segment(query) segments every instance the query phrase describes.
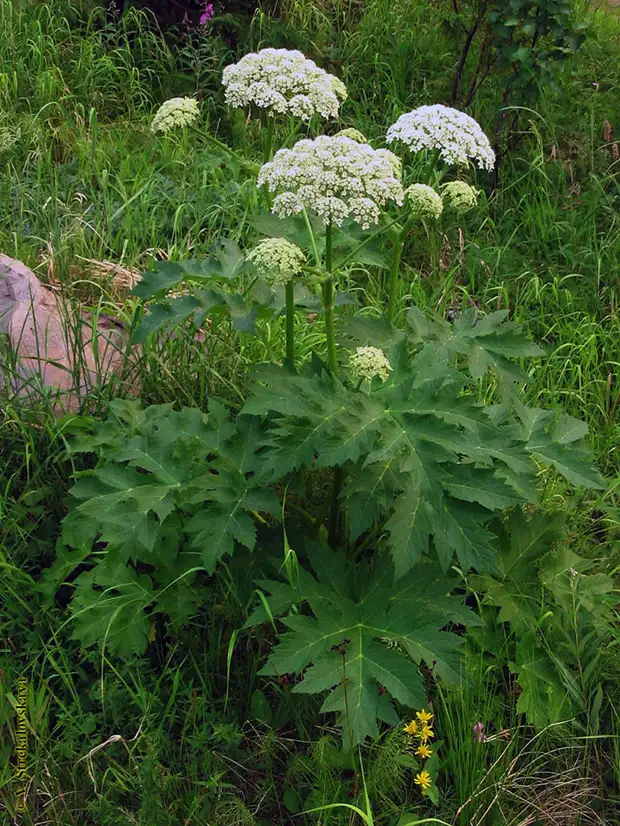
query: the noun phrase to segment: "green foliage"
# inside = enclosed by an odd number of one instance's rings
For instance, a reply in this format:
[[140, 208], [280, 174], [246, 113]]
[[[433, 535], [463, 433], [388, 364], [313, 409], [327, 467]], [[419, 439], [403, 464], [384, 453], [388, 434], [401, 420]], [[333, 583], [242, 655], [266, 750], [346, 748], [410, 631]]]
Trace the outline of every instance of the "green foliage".
[[[198, 571], [213, 572], [219, 559], [233, 551], [236, 542], [252, 550], [257, 539], [252, 513], [278, 511], [278, 499], [260, 486], [256, 476], [259, 459], [255, 448], [256, 422], [246, 418], [235, 428], [224, 407], [213, 400], [208, 416], [188, 407], [178, 412], [165, 405], [143, 409], [137, 401], [111, 402], [109, 420], [77, 425], [72, 453], [94, 453], [99, 457], [95, 469], [81, 472], [71, 492], [73, 504], [63, 526], [57, 559], [45, 578], [48, 593], [87, 560], [93, 568], [77, 576], [73, 608], [76, 635], [84, 644], [107, 643], [113, 652], [121, 654], [144, 651], [149, 623], [146, 612], [164, 612], [177, 624], [188, 621], [199, 597], [193, 587]], [[151, 575], [138, 573], [146, 565]]]
[[444, 571], [456, 555], [462, 569], [492, 570], [494, 566], [494, 540], [486, 525], [493, 513], [520, 503], [536, 501], [535, 479], [537, 468], [532, 457], [553, 466], [573, 483], [600, 489], [603, 481], [587, 460], [582, 423], [558, 413], [529, 408], [517, 401], [487, 408], [477, 401], [472, 382], [454, 366], [454, 356], [466, 352], [470, 368], [479, 378], [481, 365], [492, 365], [499, 358], [498, 376], [506, 376], [506, 353], [515, 356], [541, 352], [520, 336], [512, 323], [503, 329], [498, 318], [482, 319], [477, 332], [475, 316], [470, 313], [455, 326], [452, 336], [446, 322], [424, 319], [415, 312], [413, 341], [423, 345], [411, 358], [403, 342], [396, 346], [393, 356], [394, 370], [386, 384], [376, 383], [370, 392], [351, 390], [347, 384], [326, 374], [293, 376], [271, 368], [260, 371], [254, 392], [244, 407], [245, 413], [273, 416], [263, 438], [262, 475], [269, 481], [301, 468], [331, 468], [345, 466], [347, 483], [341, 495], [348, 519], [350, 543], [370, 531], [387, 532], [397, 577], [406, 573], [428, 549], [430, 536]]
[[[444, 20], [445, 27], [462, 45], [452, 88], [453, 103], [462, 98], [465, 105], [469, 105], [483, 84], [494, 74], [502, 76], [505, 84], [504, 104], [512, 97], [515, 104], [532, 106], [536, 102], [544, 85], [552, 83], [560, 66], [581, 47], [585, 39], [585, 25], [578, 20], [572, 4], [563, 0], [509, 0], [505, 3], [496, 3], [491, 0], [467, 0], [446, 10]], [[465, 78], [470, 61], [473, 65]]]
[[514, 659], [511, 666], [520, 687], [517, 709], [534, 725], [541, 727], [576, 714], [587, 731], [597, 734], [602, 698], [599, 663], [611, 636], [614, 600], [612, 579], [603, 573], [587, 573], [591, 565], [565, 545], [564, 515], [537, 514], [528, 520], [521, 511], [515, 511], [506, 524], [498, 528], [501, 549], [498, 559], [500, 571], [498, 578], [478, 577], [473, 580], [474, 586], [485, 591], [487, 601], [498, 609], [496, 622], [509, 624], [514, 640]]
[[[498, 376], [506, 376], [505, 357], [538, 353], [503, 316], [479, 321], [471, 313], [456, 325], [450, 337], [444, 324], [415, 315], [411, 340], [399, 336], [391, 352], [394, 368], [388, 381], [364, 387], [311, 368], [300, 376], [278, 367], [262, 368], [243, 410], [234, 420], [223, 405], [211, 399], [208, 414], [161, 405], [144, 409], [136, 402], [112, 402], [107, 422], [75, 422], [71, 453], [95, 453], [96, 467], [78, 474], [55, 562], [47, 577], [47, 587], [60, 584], [77, 566], [89, 565], [77, 578], [72, 607], [75, 635], [85, 646], [100, 642], [123, 656], [146, 649], [152, 613], [166, 613], [177, 628], [190, 619], [198, 596], [193, 586], [200, 571], [214, 573], [221, 560], [256, 548], [258, 520], [263, 543], [282, 543], [293, 554], [277, 520], [290, 513], [288, 489], [292, 482], [292, 513], [305, 517], [301, 533], [325, 545], [324, 515], [315, 514], [295, 478], [298, 473], [317, 476], [332, 468], [343, 475], [329, 519], [329, 540], [341, 546], [333, 551], [311, 545], [308, 557], [318, 577], [288, 564], [289, 582], [260, 581], [268, 595], [247, 622], [248, 627], [279, 617], [288, 629], [261, 673], [304, 675], [293, 693], [329, 693], [321, 710], [336, 714], [346, 742], [353, 746], [377, 735], [377, 719], [394, 724], [397, 719], [389, 697], [408, 708], [425, 704], [424, 683], [417, 669], [423, 663], [444, 679], [458, 679], [458, 639], [443, 629], [450, 621], [470, 625], [475, 618], [448, 595], [457, 583], [445, 575], [455, 555], [461, 570], [496, 571], [497, 539], [487, 525], [494, 513], [536, 499], [536, 458], [553, 466], [570, 481], [596, 488], [602, 485], [581, 444], [585, 427], [571, 417], [527, 407], [515, 397], [511, 381], [506, 403], [487, 408], [476, 400], [474, 381], [456, 368], [463, 355], [475, 376], [500, 357]], [[368, 572], [359, 555], [366, 546], [374, 559]], [[305, 604], [314, 616], [299, 612]]]
[[[0, 817], [14, 818], [15, 688], [19, 674], [29, 679], [29, 816], [64, 826], [91, 821], [109, 826], [140, 820], [160, 825], [250, 823], [346, 824], [352, 812], [344, 808], [302, 813], [342, 799], [361, 806], [357, 756], [343, 753], [331, 724], [340, 711], [317, 717], [324, 695], [333, 697], [341, 682], [316, 695], [291, 691], [304, 677], [257, 678], [288, 615], [321, 622], [322, 572], [312, 575], [305, 547], [325, 546], [333, 490], [340, 490], [333, 554], [351, 573], [354, 606], [367, 576], [378, 574], [405, 545], [410, 471], [369, 459], [363, 438], [349, 440], [360, 457], [331, 465], [344, 429], [336, 426], [296, 471], [264, 476], [265, 460], [278, 449], [284, 414], [270, 409], [256, 425], [257, 470], [227, 477], [213, 440], [183, 432], [184, 404], [210, 408], [205, 427], [217, 429], [215, 396], [242, 406], [248, 366], [283, 359], [283, 294], [269, 294], [233, 252], [233, 241], [247, 250], [258, 233], [287, 237], [304, 247], [312, 264], [325, 255], [324, 234], [312, 215], [283, 222], [255, 214], [262, 197], [245, 173], [257, 165], [214, 152], [208, 137], [216, 134], [249, 159], [261, 157], [259, 122], [225, 110], [220, 81], [222, 66], [263, 45], [298, 48], [344, 78], [349, 90], [341, 125], [356, 125], [379, 147], [389, 115], [449, 97], [456, 50], [424, 3], [378, 0], [346, 4], [283, 1], [281, 21], [257, 15], [245, 40], [229, 18], [211, 32], [160, 32], [147, 15], [129, 10], [120, 21], [106, 25], [104, 4], [63, 0], [51, 3], [0, 1], [0, 184], [3, 216], [0, 247], [58, 283], [76, 315], [95, 306], [135, 330], [134, 306], [111, 281], [116, 269], [142, 269], [150, 258], [162, 258], [144, 280], [134, 387], [140, 387], [143, 406], [106, 403], [114, 389], [96, 385], [84, 410], [108, 420], [55, 419], [50, 404], [26, 406], [2, 396], [1, 492], [0, 720], [7, 734], [1, 748]], [[498, 574], [484, 576], [483, 628], [461, 607], [467, 630], [447, 622], [435, 636], [482, 642], [485, 679], [448, 688], [432, 669], [421, 668], [442, 742], [437, 814], [413, 787], [399, 759], [401, 729], [373, 721], [381, 737], [360, 751], [376, 821], [413, 823], [435, 814], [446, 822], [512, 818], [516, 823], [545, 814], [578, 820], [579, 794], [617, 815], [617, 741], [602, 737], [609, 728], [608, 701], [618, 673], [616, 646], [607, 643], [609, 580], [592, 578], [612, 568], [618, 532], [616, 492], [572, 494], [570, 484], [601, 484], [580, 456], [585, 427], [562, 417], [559, 407], [588, 422], [598, 466], [613, 478], [618, 469], [617, 298], [613, 280], [620, 249], [613, 141], [618, 117], [618, 16], [576, 3], [575, 20], [591, 23], [591, 35], [570, 65], [544, 33], [530, 50], [526, 2], [518, 11], [492, 4], [501, 17], [477, 30], [456, 100], [461, 104], [475, 91], [476, 115], [487, 131], [508, 87], [508, 104], [537, 99], [482, 218], [482, 208], [434, 238], [420, 227], [406, 244], [399, 280], [404, 331], [369, 319], [385, 306], [386, 243], [346, 224], [334, 239], [336, 306], [357, 302], [335, 316], [341, 347], [377, 345], [387, 352], [400, 379], [408, 369], [457, 368], [461, 399], [494, 405], [513, 429], [531, 432], [518, 502], [540, 500], [540, 552], [552, 543], [548, 506], [566, 508], [570, 549], [597, 559], [591, 566], [553, 550], [505, 565], [507, 524], [515, 535], [520, 515], [455, 498], [443, 473], [486, 469], [451, 447], [446, 462], [435, 461], [437, 489], [452, 502], [473, 543], [472, 558], [493, 563]], [[164, 98], [188, 93], [201, 100], [204, 134], [161, 139], [149, 134], [148, 115]], [[304, 287], [295, 292], [297, 365], [322, 359], [324, 326], [320, 299]], [[577, 714], [581, 730], [602, 736], [577, 740], [570, 725], [548, 751], [539, 735], [511, 762], [526, 729], [512, 717], [516, 703], [536, 722]], [[432, 529], [417, 564], [391, 587], [394, 592], [418, 572], [436, 585], [434, 606], [448, 599], [456, 616], [465, 580], [441, 579]], [[341, 370], [347, 430], [371, 403], [385, 416], [389, 387], [355, 388]], [[274, 503], [273, 513], [236, 508], [245, 485]], [[321, 126], [278, 123], [274, 139], [284, 146]], [[542, 344], [545, 356], [515, 330], [495, 310], [504, 307]], [[228, 448], [241, 443], [245, 418], [225, 415]], [[230, 236], [230, 277], [224, 276], [213, 241]], [[406, 659], [403, 643], [379, 637], [370, 641]], [[471, 429], [452, 421], [452, 444], [470, 442]], [[472, 742], [472, 724], [484, 720], [490, 742]], [[532, 625], [517, 628], [523, 602], [532, 606]], [[214, 477], [193, 503], [201, 468]], [[471, 30], [470, 4], [459, 2], [460, 24]], [[388, 442], [364, 424], [374, 451]], [[508, 62], [487, 62], [502, 40]], [[66, 495], [73, 471], [84, 499]], [[150, 443], [119, 459], [136, 436]], [[445, 421], [431, 412], [426, 424], [445, 430]], [[506, 460], [492, 456], [490, 471], [506, 470]], [[496, 619], [505, 604], [517, 625]], [[532, 581], [512, 587], [512, 569]], [[397, 412], [411, 430], [418, 414]], [[610, 756], [616, 772], [595, 773]], [[462, 699], [458, 726], [448, 719]], [[495, 424], [492, 406], [477, 410]], [[469, 564], [456, 542], [454, 560]], [[253, 606], [255, 576], [262, 596]], [[495, 603], [493, 587], [509, 592]], [[407, 176], [421, 171], [413, 158]]]
[[[425, 687], [417, 666], [423, 663], [446, 679], [458, 679], [458, 649], [461, 641], [453, 634], [442, 630], [447, 623], [475, 624], [478, 618], [457, 599], [448, 595], [458, 581], [441, 575], [432, 563], [421, 564], [394, 585], [392, 567], [379, 557], [373, 571], [362, 565], [348, 564], [339, 556], [324, 549], [311, 548], [309, 558], [317, 574], [317, 580], [306, 574], [294, 585], [284, 586], [277, 582], [261, 582], [262, 587], [272, 594], [271, 614], [280, 614], [294, 603], [306, 602], [315, 617], [289, 612], [283, 620], [287, 630], [262, 671], [264, 675], [303, 674], [303, 680], [292, 689], [296, 693], [318, 693], [332, 688], [322, 706], [322, 712], [337, 712], [346, 743], [354, 745], [377, 735], [376, 719], [396, 726], [399, 719], [390, 702], [390, 696], [408, 708], [419, 708], [425, 704]], [[289, 592], [288, 604], [282, 599], [284, 588]]]

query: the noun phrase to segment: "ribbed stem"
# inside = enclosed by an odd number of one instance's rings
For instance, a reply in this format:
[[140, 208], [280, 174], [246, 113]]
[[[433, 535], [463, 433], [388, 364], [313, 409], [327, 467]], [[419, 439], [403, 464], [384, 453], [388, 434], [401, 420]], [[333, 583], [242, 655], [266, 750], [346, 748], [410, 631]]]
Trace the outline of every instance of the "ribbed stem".
[[294, 286], [292, 281], [288, 281], [285, 286], [286, 314], [286, 361], [290, 369], [295, 371], [294, 325], [294, 315], [295, 311], [294, 298]]
[[[323, 299], [325, 314], [326, 336], [328, 355], [328, 361], [330, 372], [336, 377], [338, 373], [338, 364], [335, 335], [333, 310], [334, 292], [332, 272], [333, 266], [333, 227], [330, 221], [326, 226], [325, 267], [328, 274], [322, 285]], [[330, 547], [335, 548], [338, 537], [340, 522], [340, 504], [339, 499], [344, 477], [343, 468], [335, 468], [332, 489], [332, 496], [328, 526], [328, 542]]]
[[333, 262], [333, 227], [330, 221], [326, 226], [325, 268], [327, 272], [327, 276], [323, 282], [322, 289], [322, 295], [325, 315], [326, 337], [328, 356], [328, 362], [330, 371], [335, 377], [338, 373], [338, 365], [334, 325], [333, 305], [334, 299], [334, 293], [332, 272]]
[[404, 244], [404, 240], [400, 232], [395, 237], [393, 243], [393, 256], [390, 277], [387, 316], [391, 325], [394, 319], [396, 304], [396, 299], [398, 287], [398, 280], [403, 249]]
[[326, 238], [325, 261], [326, 272], [331, 275], [333, 267], [333, 226], [331, 222], [326, 225]]
[[334, 326], [333, 305], [333, 297], [334, 293], [333, 286], [333, 278], [330, 276], [323, 281], [322, 288], [322, 294], [324, 309], [326, 333], [326, 339], [328, 355], [328, 364], [330, 372], [336, 376], [338, 372], [338, 364]]
[[273, 140], [275, 125], [275, 116], [267, 116], [267, 126], [265, 131], [264, 129], [263, 158], [263, 163], [266, 163], [271, 160]]
[[[263, 143], [263, 165], [271, 160], [273, 139], [275, 126], [275, 116], [262, 116], [261, 119]], [[271, 211], [273, 200], [267, 184], [264, 184], [263, 189], [268, 210]], [[266, 127], [265, 125], [266, 118]]]

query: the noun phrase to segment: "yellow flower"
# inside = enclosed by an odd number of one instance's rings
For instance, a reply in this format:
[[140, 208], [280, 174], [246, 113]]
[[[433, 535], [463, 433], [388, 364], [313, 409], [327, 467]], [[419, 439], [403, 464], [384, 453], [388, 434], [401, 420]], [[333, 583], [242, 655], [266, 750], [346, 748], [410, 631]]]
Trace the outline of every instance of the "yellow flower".
[[416, 713], [417, 720], [422, 724], [426, 724], [432, 721], [434, 715], [432, 713], [428, 712], [424, 709]]
[[414, 780], [415, 784], [421, 787], [422, 791], [425, 791], [431, 786], [432, 782], [429, 772], [423, 770], [416, 775]]
[[435, 735], [433, 730], [426, 725], [418, 730], [418, 736], [423, 744], [428, 742], [428, 740], [433, 739]]
[[421, 743], [414, 753], [422, 759], [428, 759], [432, 755], [432, 751], [426, 743]]
[[408, 725], [404, 727], [403, 731], [410, 735], [416, 735], [418, 731], [418, 727], [416, 721], [412, 720]]

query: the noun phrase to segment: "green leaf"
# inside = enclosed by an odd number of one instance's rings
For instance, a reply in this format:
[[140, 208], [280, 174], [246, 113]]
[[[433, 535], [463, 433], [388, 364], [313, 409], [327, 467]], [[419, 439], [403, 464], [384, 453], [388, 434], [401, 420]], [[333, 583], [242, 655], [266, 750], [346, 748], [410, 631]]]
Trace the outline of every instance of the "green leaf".
[[93, 526], [97, 526], [101, 534], [101, 541], [123, 549], [128, 558], [141, 550], [151, 552], [156, 543], [161, 524], [174, 507], [173, 486], [167, 484], [153, 483], [150, 477], [133, 469], [111, 464], [91, 472], [85, 472], [71, 490], [71, 495], [81, 501], [72, 520], [73, 531], [77, 522], [86, 523], [88, 531]]
[[390, 543], [397, 577], [401, 576], [411, 569], [427, 551], [429, 535], [433, 532], [433, 510], [424, 495], [419, 481], [414, 478], [408, 478], [405, 490], [396, 500], [393, 513], [385, 525], [385, 529], [390, 532]]
[[201, 306], [199, 301], [194, 295], [186, 295], [169, 301], [155, 304], [149, 307], [145, 315], [141, 320], [132, 337], [132, 344], [141, 344], [150, 336], [171, 325], [178, 326], [185, 322]]
[[132, 289], [131, 294], [139, 297], [145, 300], [155, 297], [163, 297], [174, 287], [184, 280], [185, 275], [183, 270], [179, 263], [167, 261], [159, 261], [154, 263], [154, 269], [142, 274], [141, 279]]
[[206, 259], [188, 259], [177, 262], [161, 261], [155, 263], [154, 270], [144, 274], [138, 284], [133, 288], [132, 293], [144, 300], [165, 296], [169, 290], [176, 286], [181, 282], [189, 280], [200, 283], [215, 281], [229, 281], [239, 275], [245, 265], [245, 256], [236, 243], [230, 239], [225, 239], [213, 247], [212, 251]]
[[189, 259], [180, 261], [179, 265], [188, 279], [195, 281], [230, 281], [238, 276], [245, 266], [245, 256], [237, 244], [231, 239], [225, 239], [215, 244], [208, 258], [202, 259]]
[[468, 309], [462, 312], [452, 324], [438, 317], [430, 319], [415, 307], [408, 311], [407, 320], [412, 332], [413, 341], [424, 346], [418, 358], [429, 364], [446, 361], [458, 354], [466, 356], [471, 377], [478, 380], [489, 370], [493, 370], [506, 388], [510, 388], [515, 382], [523, 382], [527, 380], [526, 374], [509, 360], [543, 355], [543, 351], [523, 335], [521, 326], [506, 320], [508, 311], [498, 311], [479, 317], [475, 309]]
[[598, 490], [605, 489], [604, 481], [592, 464], [588, 453], [580, 441], [587, 431], [585, 424], [565, 414], [528, 407], [516, 401], [515, 408], [523, 427], [522, 437], [526, 444], [526, 450], [544, 463], [552, 466], [571, 483], [577, 486]]
[[149, 576], [137, 574], [133, 569], [121, 564], [105, 577], [99, 574], [100, 584], [105, 586], [105, 590], [94, 590], [95, 574], [91, 572], [80, 575], [76, 581], [77, 586], [71, 606], [74, 627], [73, 636], [85, 646], [96, 645], [107, 648], [112, 654], [127, 658], [144, 652], [147, 643], [149, 620], [143, 609], [152, 602], [151, 584]]
[[[443, 567], [447, 567], [454, 552], [466, 570], [472, 565], [481, 570], [493, 570], [493, 536], [482, 526], [490, 514], [536, 498], [534, 483], [536, 468], [525, 445], [522, 427], [500, 409], [491, 412], [481, 407], [471, 393], [463, 392], [468, 380], [447, 364], [430, 364], [418, 357], [410, 364], [403, 355], [397, 362], [388, 383], [373, 385], [372, 392], [355, 392], [330, 375], [293, 375], [273, 368], [259, 372], [259, 381], [241, 413], [270, 416], [269, 424], [258, 438], [264, 452], [260, 473], [268, 481], [300, 468], [347, 467], [348, 482], [341, 495], [349, 515], [350, 536], [353, 540], [383, 521], [398, 575], [403, 575], [427, 550], [429, 536], [433, 536]], [[470, 503], [467, 509], [457, 504]]]
[[520, 509], [515, 509], [505, 524], [498, 523], [496, 527], [499, 537], [499, 553], [497, 557], [497, 576], [474, 578], [472, 584], [486, 591], [488, 597], [499, 610], [498, 618], [499, 622], [509, 622], [517, 632], [535, 631], [540, 613], [540, 588], [538, 584], [537, 573], [542, 558], [552, 550], [563, 537], [565, 516], [560, 513], [554, 514], [536, 513], [528, 520]]
[[442, 569], [447, 570], [455, 553], [460, 566], [465, 571], [472, 569], [491, 572], [496, 570], [496, 537], [487, 530], [484, 524], [489, 518], [489, 514], [472, 505], [467, 506], [449, 497], [442, 497], [436, 509], [433, 538]]
[[258, 310], [255, 306], [251, 306], [239, 293], [224, 296], [226, 305], [234, 328], [242, 332], [250, 334], [255, 334], [255, 324]]
[[520, 692], [517, 704], [517, 711], [524, 714], [529, 722], [540, 729], [571, 715], [572, 710], [565, 690], [546, 652], [537, 643], [535, 634], [530, 634], [523, 637], [518, 645], [517, 662], [510, 665], [511, 672], [516, 673]]
[[[312, 249], [312, 239], [303, 216], [294, 216], [283, 219], [271, 214], [256, 215], [245, 220], [260, 233], [269, 237], [279, 237], [287, 239], [303, 249], [308, 250]], [[321, 251], [323, 245], [324, 228], [321, 221], [314, 215], [308, 215], [308, 219], [312, 227], [315, 238]]]
[[[290, 615], [283, 620], [289, 631], [284, 634], [261, 673], [265, 675], [291, 673], [303, 674], [303, 680], [295, 685], [295, 693], [329, 693], [322, 707], [323, 713], [336, 713], [347, 745], [354, 745], [377, 733], [376, 720], [391, 716], [380, 699], [383, 692], [410, 708], [421, 707], [425, 701], [424, 682], [416, 666], [423, 661], [448, 677], [454, 677], [458, 668], [459, 637], [442, 630], [446, 624], [446, 597], [442, 596], [442, 604], [439, 609], [425, 599], [424, 584], [429, 585], [430, 572], [427, 568], [419, 581], [412, 575], [405, 585], [394, 589], [392, 575], [382, 562], [380, 575], [362, 576], [363, 584], [357, 597], [347, 598], [342, 591], [342, 563], [334, 568], [331, 552], [327, 551], [327, 561], [318, 580], [324, 594], [319, 607], [312, 606], [316, 616]], [[355, 569], [345, 568], [345, 580], [355, 578]], [[315, 563], [320, 566], [320, 553], [315, 551]], [[432, 585], [441, 592], [441, 586]]]
[[272, 711], [266, 696], [263, 691], [257, 688], [252, 695], [250, 702], [250, 712], [253, 718], [270, 727], [272, 721], [273, 715]]

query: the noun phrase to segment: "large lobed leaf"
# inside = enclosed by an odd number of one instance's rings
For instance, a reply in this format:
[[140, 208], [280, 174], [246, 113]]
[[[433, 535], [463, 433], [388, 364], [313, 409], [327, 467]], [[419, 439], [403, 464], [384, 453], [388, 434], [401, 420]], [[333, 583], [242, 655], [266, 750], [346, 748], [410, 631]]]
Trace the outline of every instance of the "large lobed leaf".
[[571, 482], [596, 489], [602, 482], [581, 442], [585, 426], [577, 420], [520, 405], [486, 408], [478, 403], [467, 378], [440, 356], [449, 343], [442, 340], [440, 351], [431, 343], [432, 360], [424, 349], [412, 360], [399, 356], [389, 382], [373, 386], [372, 392], [350, 390], [343, 381], [327, 374], [292, 375], [272, 367], [259, 373], [256, 385], [242, 412], [267, 417], [268, 427], [259, 435], [263, 451], [261, 474], [269, 482], [301, 468], [346, 467], [347, 483], [341, 496], [348, 515], [351, 542], [375, 526], [387, 532], [397, 576], [402, 576], [428, 551], [430, 539], [445, 570], [455, 554], [462, 569], [493, 570], [495, 538], [485, 525], [493, 515], [517, 504], [536, 501], [537, 460], [551, 464]]
[[[58, 550], [58, 561], [49, 571], [43, 589], [49, 594], [90, 557], [92, 570], [80, 576], [72, 607], [77, 621], [76, 632], [85, 644], [106, 640], [111, 649], [124, 654], [145, 648], [146, 609], [171, 612], [175, 621], [186, 616], [193, 599], [187, 587], [197, 569], [212, 573], [223, 556], [232, 554], [237, 542], [252, 551], [256, 542], [255, 515], [262, 512], [280, 515], [280, 500], [270, 491], [264, 489], [257, 477], [259, 461], [256, 450], [257, 422], [247, 418], [237, 426], [223, 406], [213, 400], [207, 415], [191, 409], [176, 411], [165, 405], [142, 409], [138, 402], [114, 402], [108, 422], [93, 422], [90, 428], [79, 427], [72, 450], [94, 452], [100, 457], [94, 469], [80, 474], [71, 492], [71, 501]], [[153, 568], [158, 588], [140, 603], [144, 591], [136, 588], [145, 578], [135, 578], [135, 566], [146, 563]], [[108, 577], [109, 566], [114, 566], [115, 577]], [[96, 551], [105, 548], [103, 557]], [[127, 581], [117, 574], [122, 570]]]
[[477, 617], [456, 598], [449, 595], [456, 580], [442, 575], [433, 563], [421, 564], [395, 584], [392, 567], [386, 559], [378, 559], [375, 570], [355, 569], [340, 556], [317, 546], [310, 551], [311, 562], [317, 573], [316, 580], [306, 573], [295, 589], [285, 583], [263, 581], [263, 588], [271, 594], [270, 611], [285, 613], [293, 603], [307, 602], [314, 616], [291, 612], [282, 619], [287, 628], [262, 671], [262, 675], [300, 674], [303, 678], [292, 690], [297, 693], [328, 693], [321, 711], [336, 713], [346, 742], [353, 746], [377, 734], [377, 719], [395, 721], [396, 717], [390, 698], [409, 708], [421, 707], [425, 702], [425, 684], [418, 667], [423, 663], [447, 679], [458, 679], [460, 638], [444, 628], [450, 622], [477, 624]]

